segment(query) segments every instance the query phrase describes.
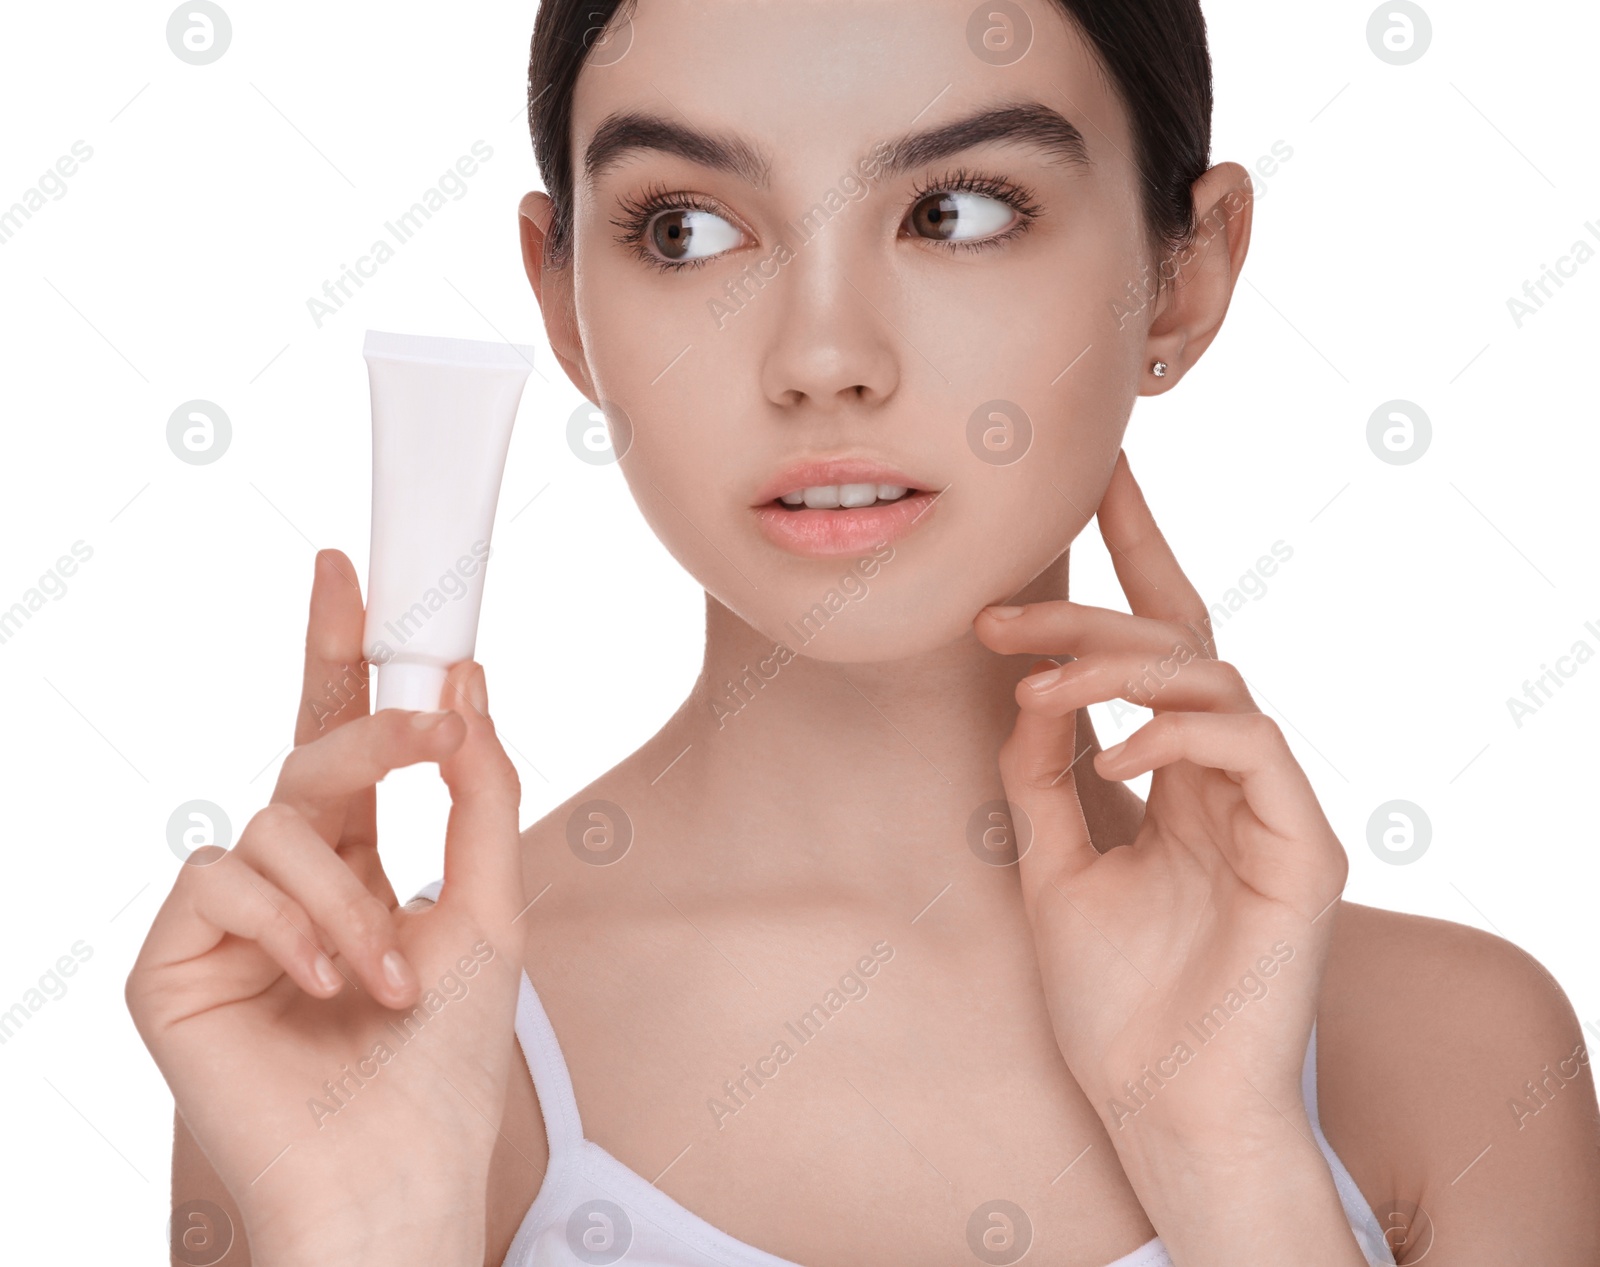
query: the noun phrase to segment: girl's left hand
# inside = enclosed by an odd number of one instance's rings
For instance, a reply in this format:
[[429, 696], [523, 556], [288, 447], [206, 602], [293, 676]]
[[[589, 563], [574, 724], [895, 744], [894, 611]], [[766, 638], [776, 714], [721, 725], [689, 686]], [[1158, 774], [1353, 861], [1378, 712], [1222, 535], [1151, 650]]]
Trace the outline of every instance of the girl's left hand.
[[[1348, 860], [1277, 725], [1257, 708], [1236, 668], [1216, 658], [1206, 606], [1178, 566], [1121, 453], [1097, 517], [1133, 614], [1064, 601], [1036, 603], [1003, 618], [987, 608], [974, 623], [978, 637], [997, 653], [1067, 653], [1072, 662], [1025, 679], [1015, 689], [1021, 712], [1000, 754], [1000, 771], [1016, 829], [1023, 902], [1033, 931], [1052, 1027], [1063, 1056], [1118, 1147], [1157, 1140], [1212, 1159], [1258, 1160], [1272, 1155], [1291, 1126], [1309, 1140], [1299, 1081]], [[1091, 843], [1075, 785], [1074, 763], [1090, 746], [1075, 735], [1078, 708], [1118, 698], [1153, 708], [1154, 720], [1094, 759], [1097, 772], [1114, 781], [1154, 771], [1142, 823], [1133, 844], [1099, 853]]]

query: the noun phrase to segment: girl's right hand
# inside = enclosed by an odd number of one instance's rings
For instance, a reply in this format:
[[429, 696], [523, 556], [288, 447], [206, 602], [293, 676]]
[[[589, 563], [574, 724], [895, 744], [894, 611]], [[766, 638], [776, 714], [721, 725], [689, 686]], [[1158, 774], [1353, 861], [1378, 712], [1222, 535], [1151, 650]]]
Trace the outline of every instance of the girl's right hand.
[[[519, 848], [520, 781], [489, 720], [482, 667], [469, 660], [451, 667], [441, 714], [388, 710], [369, 716], [362, 647], [364, 611], [350, 559], [332, 550], [318, 552], [307, 639], [304, 687], [293, 750], [283, 765], [270, 803], [253, 817], [232, 849], [201, 848], [183, 865], [127, 979], [126, 1003], [192, 1134], [240, 1207], [256, 1267], [288, 1262], [482, 1263], [488, 1169], [508, 1086], [522, 949], [513, 922], [525, 907]], [[376, 853], [375, 785], [390, 769], [436, 760], [452, 797], [439, 902], [420, 911], [401, 910]], [[362, 681], [341, 709], [326, 687], [352, 670]]]

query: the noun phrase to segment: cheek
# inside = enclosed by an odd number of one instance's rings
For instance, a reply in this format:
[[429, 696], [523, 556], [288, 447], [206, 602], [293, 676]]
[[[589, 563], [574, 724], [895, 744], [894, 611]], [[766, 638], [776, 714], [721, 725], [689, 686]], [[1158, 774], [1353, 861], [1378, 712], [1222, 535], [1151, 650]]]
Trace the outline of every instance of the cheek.
[[1070, 430], [1077, 438], [1097, 430], [1120, 430], [1139, 382], [1132, 371], [1140, 356], [1152, 311], [1142, 299], [1144, 266], [1122, 223], [1108, 215], [1106, 225], [1075, 228], [1004, 261], [930, 270], [904, 298], [898, 315], [907, 348], [906, 378], [938, 400], [941, 413], [965, 418], [987, 402], [1004, 401], [1021, 431], [1031, 420], [1036, 442]]
[[754, 352], [737, 344], [739, 332], [716, 333], [703, 323], [691, 330], [704, 299], [691, 285], [680, 295], [652, 294], [641, 298], [639, 279], [620, 276], [614, 268], [591, 278], [579, 319], [590, 376], [610, 415], [623, 417], [628, 444], [618, 463], [639, 511], [669, 554], [714, 595], [749, 584], [729, 563], [728, 542], [750, 532], [741, 493], [749, 480], [748, 437], [739, 430], [759, 414], [747, 373]]
[[622, 467], [653, 525], [660, 516], [649, 514], [648, 502], [661, 500], [651, 481], [677, 500], [682, 489], [704, 486], [728, 464], [734, 422], [751, 414], [743, 368], [750, 364], [749, 349], [739, 346], [739, 332], [715, 330], [705, 306], [710, 284], [689, 278], [658, 277], [629, 258], [602, 248], [587, 260], [580, 254], [574, 279], [578, 328], [593, 389], [623, 421], [628, 440]]
[[673, 363], [686, 346], [704, 343], [709, 327], [696, 317], [703, 309], [696, 287], [661, 278], [619, 251], [600, 246], [590, 253], [580, 249], [574, 272], [576, 319], [590, 375], [599, 393], [645, 415], [669, 376], [677, 376], [693, 353]]
[[1042, 280], [1036, 263], [1024, 278], [998, 271], [964, 287], [958, 303], [947, 298], [912, 310], [906, 338], [945, 354], [934, 358], [945, 379], [923, 374], [953, 435], [951, 447], [966, 522], [959, 548], [983, 556], [989, 566], [1024, 584], [1061, 551], [1095, 512], [1123, 437], [1139, 385], [1138, 372], [1148, 314], [1125, 320], [1126, 292], [1140, 265], [1119, 240], [1048, 265], [1059, 284]]

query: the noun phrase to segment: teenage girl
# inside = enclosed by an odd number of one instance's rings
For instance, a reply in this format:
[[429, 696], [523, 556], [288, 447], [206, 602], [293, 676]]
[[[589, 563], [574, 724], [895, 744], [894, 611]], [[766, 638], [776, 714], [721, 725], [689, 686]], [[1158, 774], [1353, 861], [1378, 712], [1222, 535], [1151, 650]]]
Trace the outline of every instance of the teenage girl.
[[[1174, 389], [1217, 336], [1250, 245], [1251, 180], [1237, 163], [1210, 164], [1210, 64], [1197, 0], [545, 0], [533, 35], [529, 123], [545, 186], [520, 205], [522, 257], [554, 352], [575, 388], [604, 407], [628, 483], [652, 529], [706, 591], [705, 669], [688, 699], [639, 750], [525, 831], [479, 664], [455, 665], [440, 713], [369, 712], [366, 692], [328, 722], [323, 684], [360, 665], [363, 609], [349, 557], [317, 554], [295, 749], [233, 850], [201, 850], [181, 870], [128, 980], [127, 1003], [176, 1100], [174, 1261], [232, 1239], [225, 1264], [941, 1264], [1035, 1262], [1069, 1267], [1427, 1262], [1456, 1267], [1600, 1263], [1600, 1124], [1581, 1028], [1554, 980], [1517, 947], [1467, 927], [1343, 903], [1346, 857], [1286, 739], [1226, 660], [1121, 451], [1135, 398]], [[436, 761], [453, 797], [441, 880], [403, 906], [380, 864], [374, 786], [390, 768]], [[1088, 607], [1068, 599], [1068, 548], [1095, 515], [1130, 610]], [[1126, 743], [1101, 751], [1086, 708], [1121, 697], [1155, 712]], [[598, 708], [630, 708], [628, 663], [577, 663]], [[583, 596], [535, 595], [559, 619], [583, 619]], [[1124, 783], [1153, 770], [1147, 802]]]

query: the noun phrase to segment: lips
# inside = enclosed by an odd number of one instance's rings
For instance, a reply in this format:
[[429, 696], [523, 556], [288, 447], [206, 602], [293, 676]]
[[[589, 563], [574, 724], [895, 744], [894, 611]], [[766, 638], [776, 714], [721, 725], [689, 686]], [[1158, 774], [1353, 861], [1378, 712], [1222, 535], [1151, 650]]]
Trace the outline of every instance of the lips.
[[842, 458], [799, 462], [783, 469], [763, 483], [757, 491], [753, 505], [759, 507], [772, 503], [785, 494], [804, 488], [852, 484], [895, 485], [928, 492], [932, 484], [913, 477], [896, 468], [875, 460]]
[[[931, 518], [943, 486], [928, 475], [910, 472], [876, 459], [859, 457], [801, 460], [783, 468], [760, 485], [753, 508], [763, 535], [770, 544], [799, 557], [820, 559], [874, 553], [886, 544], [899, 540]], [[785, 505], [777, 499], [800, 489], [849, 485], [893, 485], [909, 490], [899, 499], [867, 506], [828, 508]]]

